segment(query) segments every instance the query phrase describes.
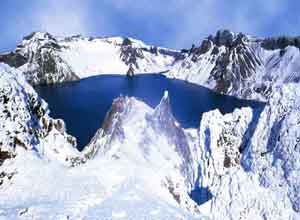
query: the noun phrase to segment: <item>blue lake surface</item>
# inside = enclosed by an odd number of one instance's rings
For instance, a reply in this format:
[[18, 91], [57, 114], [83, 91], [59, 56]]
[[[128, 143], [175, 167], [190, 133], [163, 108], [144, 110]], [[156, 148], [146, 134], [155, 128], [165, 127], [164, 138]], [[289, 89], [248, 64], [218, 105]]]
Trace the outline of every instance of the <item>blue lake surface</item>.
[[76, 137], [79, 151], [89, 142], [96, 132], [101, 126], [106, 114], [109, 110], [114, 99], [121, 95], [133, 96], [137, 97], [152, 107], [154, 107], [160, 102], [165, 90], [169, 91], [170, 99], [173, 113], [175, 117], [184, 128], [195, 128], [199, 127], [201, 117], [203, 113], [211, 110], [218, 109], [223, 113], [233, 112], [235, 108], [249, 106], [256, 109], [262, 109], [264, 104], [259, 102], [243, 100], [228, 96], [217, 94], [206, 88], [180, 80], [170, 79], [158, 74], [148, 74], [146, 75], [138, 75], [132, 78], [121, 75], [104, 75], [87, 78], [79, 81], [53, 85], [35, 87], [38, 94], [48, 102], [51, 111], [50, 115], [54, 118], [62, 118], [66, 123], [68, 133]]

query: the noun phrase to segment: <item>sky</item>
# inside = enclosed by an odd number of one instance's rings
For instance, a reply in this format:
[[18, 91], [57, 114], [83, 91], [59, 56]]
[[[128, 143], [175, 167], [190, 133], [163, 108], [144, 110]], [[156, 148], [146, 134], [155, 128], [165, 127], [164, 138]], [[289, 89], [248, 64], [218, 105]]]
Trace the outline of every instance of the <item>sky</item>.
[[148, 44], [173, 48], [189, 48], [193, 44], [198, 45], [204, 38], [220, 29], [227, 29], [237, 32], [242, 32], [261, 37], [285, 35], [300, 35], [300, 0], [295, 0], [1, 0], [0, 7], [0, 52], [13, 50], [23, 37], [34, 31], [46, 31], [55, 35], [64, 36], [81, 34], [85, 36], [101, 37], [108, 36], [123, 36], [136, 38], [142, 40]]

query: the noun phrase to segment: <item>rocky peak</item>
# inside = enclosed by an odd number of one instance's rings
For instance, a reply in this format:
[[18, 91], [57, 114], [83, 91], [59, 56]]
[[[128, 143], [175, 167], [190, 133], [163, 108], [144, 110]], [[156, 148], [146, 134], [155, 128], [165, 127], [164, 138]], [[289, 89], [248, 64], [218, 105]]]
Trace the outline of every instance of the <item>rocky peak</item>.
[[228, 30], [219, 30], [214, 37], [212, 36], [208, 37], [208, 39], [212, 41], [218, 46], [222, 46], [231, 47], [236, 46], [247, 41], [248, 39], [246, 35], [242, 33], [235, 33]]
[[22, 42], [18, 45], [16, 49], [16, 53], [18, 53], [22, 55], [28, 59], [31, 59], [34, 53], [35, 54], [40, 53], [42, 49], [56, 50], [60, 50], [61, 48], [56, 38], [47, 32], [34, 32], [29, 35], [24, 37]]
[[28, 81], [32, 84], [49, 84], [57, 82], [66, 81], [77, 80], [78, 78], [73, 72], [70, 67], [59, 55], [59, 53], [63, 47], [59, 43], [57, 39], [50, 34], [46, 32], [34, 32], [29, 35], [25, 37], [22, 42], [18, 45], [15, 51], [8, 54], [4, 54], [0, 55], [0, 61], [4, 62], [23, 71]]
[[[227, 94], [233, 91], [239, 90], [242, 83], [246, 79], [252, 76], [255, 72], [257, 68], [261, 65], [261, 61], [257, 56], [251, 44], [249, 39], [246, 35], [241, 33], [237, 34], [227, 30], [221, 30], [216, 33], [216, 36], [211, 36], [204, 40], [199, 50], [206, 53], [210, 51], [210, 55], [212, 60], [211, 62], [215, 64], [210, 76], [211, 80], [216, 80], [216, 85], [214, 89], [216, 92]], [[197, 61], [201, 55], [201, 53], [192, 59], [195, 61]]]
[[245, 34], [241, 33], [235, 33], [228, 30], [218, 30], [215, 36], [211, 35], [204, 39], [201, 44], [200, 47], [196, 48], [193, 46], [191, 50], [192, 53], [197, 53], [195, 54], [199, 55], [203, 54], [213, 49], [212, 54], [217, 54], [219, 50], [218, 47], [224, 46], [227, 48], [231, 49], [235, 47], [236, 48], [243, 45], [244, 44], [249, 41], [248, 37]]
[[123, 39], [122, 46], [132, 46], [132, 41], [128, 38], [127, 37]]

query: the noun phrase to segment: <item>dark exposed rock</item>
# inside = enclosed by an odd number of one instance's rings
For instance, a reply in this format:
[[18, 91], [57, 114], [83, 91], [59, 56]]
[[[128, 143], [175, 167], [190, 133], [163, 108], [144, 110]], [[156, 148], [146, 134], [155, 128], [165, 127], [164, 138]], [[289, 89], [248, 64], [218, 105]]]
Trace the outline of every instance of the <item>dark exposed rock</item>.
[[291, 37], [281, 36], [283, 37], [273, 38], [267, 38], [262, 41], [261, 46], [266, 49], [269, 50], [281, 49], [285, 49], [288, 46], [294, 46], [298, 48], [300, 48], [300, 37]]
[[132, 45], [132, 41], [128, 38], [124, 38], [122, 44], [122, 46], [131, 46]]
[[216, 46], [215, 45], [212, 51], [212, 55], [217, 55], [219, 52], [219, 48]]
[[23, 65], [27, 62], [27, 58], [18, 53], [12, 52], [8, 54], [6, 54], [0, 55], [0, 63], [2, 62], [8, 64], [10, 66], [18, 68], [19, 67]]
[[218, 46], [222, 46], [222, 45], [230, 47], [233, 45], [234, 38], [234, 34], [228, 30], [219, 30], [216, 35], [214, 39], [214, 43]]
[[181, 49], [181, 51], [179, 52], [184, 53], [189, 53], [189, 50], [187, 49]]
[[[8, 173], [3, 171], [3, 172], [0, 173], [0, 187], [4, 182], [6, 180], [11, 180], [12, 178], [16, 173], [17, 172], [12, 172]], [[1, 163], [0, 165], [1, 167]]]
[[134, 69], [132, 63], [131, 65], [130, 63], [129, 68], [127, 72], [127, 76], [132, 77], [134, 76]]
[[28, 148], [24, 142], [17, 137], [15, 137], [14, 140], [14, 146], [17, 147], [19, 146], [20, 147], [24, 148], [26, 151]]
[[6, 159], [9, 159], [14, 157], [14, 155], [10, 152], [1, 150], [1, 144], [0, 147], [0, 167]]
[[151, 47], [150, 49], [150, 53], [157, 55], [158, 55], [158, 48], [154, 46], [155, 47]]
[[230, 168], [231, 166], [231, 161], [227, 154], [225, 154], [224, 163], [224, 167], [226, 168]]
[[129, 66], [127, 73], [128, 76], [133, 76], [134, 74], [134, 68], [139, 68], [137, 60], [139, 59], [143, 59], [144, 57], [142, 48], [137, 48], [132, 46], [132, 43], [130, 39], [126, 38], [123, 41], [120, 53], [120, 57], [123, 62], [128, 66]]
[[213, 46], [213, 45], [212, 41], [211, 41], [207, 39], [205, 39], [202, 43], [200, 47], [195, 49], [194, 48], [194, 53], [197, 55], [203, 54], [209, 51]]
[[55, 129], [61, 133], [63, 134], [66, 130], [65, 127], [65, 125], [63, 121], [64, 120], [58, 119], [56, 121], [55, 119], [54, 125]]
[[68, 135], [67, 138], [67, 142], [71, 144], [72, 146], [76, 147], [77, 146], [77, 142], [76, 138], [70, 135]]
[[[197, 57], [206, 52], [213, 46], [212, 55], [217, 56], [215, 64], [210, 77], [216, 81], [216, 85], [214, 89], [216, 92], [225, 94], [229, 92], [229, 88], [230, 89], [238, 90], [242, 85], [243, 81], [248, 78], [254, 74], [256, 68], [261, 65], [260, 59], [256, 55], [252, 49], [247, 43], [249, 41], [246, 35], [242, 34], [236, 34], [231, 32], [227, 30], [218, 31], [215, 37], [211, 36], [204, 40], [200, 48], [198, 48], [194, 54], [193, 61], [197, 62]], [[225, 52], [220, 53], [220, 46], [225, 46]]]

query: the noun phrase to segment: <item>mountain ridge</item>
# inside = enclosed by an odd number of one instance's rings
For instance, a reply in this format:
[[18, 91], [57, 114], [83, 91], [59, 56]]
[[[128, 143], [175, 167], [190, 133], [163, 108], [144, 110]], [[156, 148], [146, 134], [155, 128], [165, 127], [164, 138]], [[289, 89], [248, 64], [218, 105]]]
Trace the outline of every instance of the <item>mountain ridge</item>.
[[241, 98], [266, 101], [273, 90], [280, 86], [287, 81], [296, 82], [300, 80], [300, 67], [296, 61], [299, 57], [300, 37], [257, 38], [241, 33], [236, 33], [226, 30], [220, 30], [215, 35], [211, 35], [204, 39], [199, 46], [193, 46], [189, 49], [176, 50], [147, 45], [141, 41], [130, 38], [115, 37], [97, 38], [77, 36], [67, 37], [55, 37], [48, 33], [36, 32], [24, 38], [15, 51], [0, 55], [0, 61], [17, 68], [25, 74], [26, 78], [32, 85], [39, 84], [49, 84], [77, 80], [91, 76], [105, 74], [126, 74], [131, 76], [142, 73], [161, 73], [171, 78], [181, 79], [207, 87], [219, 93], [231, 95]]

